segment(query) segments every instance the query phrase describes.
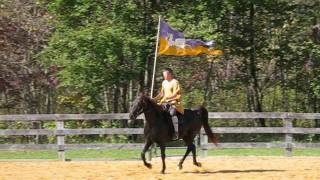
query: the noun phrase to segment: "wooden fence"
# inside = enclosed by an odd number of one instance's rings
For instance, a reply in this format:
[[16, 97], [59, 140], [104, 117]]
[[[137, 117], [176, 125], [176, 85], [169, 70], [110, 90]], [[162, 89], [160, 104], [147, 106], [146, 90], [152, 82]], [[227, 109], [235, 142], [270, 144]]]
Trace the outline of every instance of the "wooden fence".
[[[57, 140], [57, 144], [0, 144], [0, 150], [16, 150], [33, 149], [40, 150], [57, 149], [59, 159], [65, 160], [65, 150], [76, 149], [142, 149], [144, 145], [140, 143], [116, 144], [65, 144], [65, 136], [70, 135], [106, 134], [124, 134], [128, 135], [137, 134], [143, 134], [143, 128], [98, 128], [76, 129], [65, 129], [64, 125], [64, 121], [69, 120], [105, 120], [128, 119], [128, 113], [118, 113], [114, 114], [45, 114], [11, 115], [0, 115], [0, 121], [56, 121], [56, 128], [52, 130], [50, 129], [6, 129], [0, 130], [0, 135], [4, 136], [21, 135], [39, 135], [56, 136]], [[242, 120], [263, 118], [266, 119], [283, 119], [283, 127], [220, 127], [212, 128], [212, 132], [219, 134], [231, 133], [236, 134], [244, 133], [249, 134], [253, 133], [260, 134], [284, 134], [285, 138], [285, 141], [280, 143], [272, 143], [268, 142], [262, 143], [220, 143], [218, 147], [208, 143], [208, 139], [203, 130], [200, 133], [199, 147], [200, 147], [202, 156], [207, 156], [207, 150], [211, 148], [285, 148], [285, 156], [291, 156], [293, 148], [320, 148], [320, 143], [295, 143], [293, 140], [293, 134], [320, 134], [320, 128], [303, 128], [293, 127], [292, 121], [295, 119], [300, 119], [309, 120], [320, 119], [320, 113], [309, 113], [265, 112], [261, 113], [249, 112], [209, 112], [209, 119], [233, 119]], [[143, 116], [139, 116], [138, 119], [143, 119]]]

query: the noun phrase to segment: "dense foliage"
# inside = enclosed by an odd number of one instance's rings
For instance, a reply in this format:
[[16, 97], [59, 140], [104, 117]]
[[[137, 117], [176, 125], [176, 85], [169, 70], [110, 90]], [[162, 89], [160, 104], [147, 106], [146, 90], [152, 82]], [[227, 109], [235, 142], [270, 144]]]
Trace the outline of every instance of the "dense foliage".
[[[320, 34], [320, 2], [315, 0], [263, 0], [259, 1], [251, 0], [196, 0], [192, 1], [134, 0], [25, 0], [21, 1], [9, 0], [0, 0], [0, 55], [1, 59], [0, 68], [0, 113], [5, 114], [36, 113], [94, 113], [127, 112], [131, 101], [139, 91], [150, 92], [158, 16], [160, 15], [173, 27], [184, 32], [188, 38], [216, 41], [216, 48], [224, 50], [224, 56], [218, 57], [205, 56], [197, 57], [159, 57], [157, 67], [156, 90], [161, 85], [161, 69], [169, 66], [175, 71], [175, 75], [182, 85], [185, 106], [191, 108], [200, 104], [205, 104], [209, 111], [262, 111], [319, 112], [320, 108]], [[214, 126], [280, 126], [282, 122], [260, 119], [256, 121], [213, 121]], [[85, 121], [76, 123], [68, 122], [69, 127], [82, 127], [137, 126], [137, 123], [130, 124], [126, 121], [106, 123]], [[31, 126], [35, 128], [51, 127], [51, 124], [27, 124], [1, 123], [0, 128], [18, 128], [22, 126]], [[313, 127], [320, 127], [320, 120], [313, 121], [296, 121], [294, 126]], [[226, 140], [243, 139], [248, 142], [249, 135], [239, 136], [227, 135]], [[253, 140], [262, 140], [269, 137], [256, 135]], [[306, 139], [315, 140], [312, 135]], [[94, 140], [100, 138], [92, 136]], [[274, 136], [272, 140], [279, 140]]]

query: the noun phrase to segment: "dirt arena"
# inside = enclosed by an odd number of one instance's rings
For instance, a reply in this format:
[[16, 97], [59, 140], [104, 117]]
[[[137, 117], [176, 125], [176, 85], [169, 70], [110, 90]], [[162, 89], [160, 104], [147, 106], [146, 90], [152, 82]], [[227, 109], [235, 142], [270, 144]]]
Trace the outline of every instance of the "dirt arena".
[[265, 179], [308, 179], [320, 179], [320, 157], [294, 157], [290, 158], [280, 157], [212, 157], [198, 160], [202, 163], [201, 169], [192, 165], [190, 156], [185, 162], [183, 170], [179, 171], [176, 167], [179, 159], [173, 158], [167, 160], [167, 170], [165, 175], [160, 174], [161, 161], [158, 159], [152, 160], [153, 168], [150, 170], [143, 166], [141, 161], [79, 161], [67, 162], [51, 161], [53, 162], [38, 161], [0, 162], [0, 179], [23, 179], [25, 180], [34, 179], [93, 179], [91, 180], [102, 179], [136, 179], [140, 180], [147, 179], [191, 179], [195, 180], [202, 179]]

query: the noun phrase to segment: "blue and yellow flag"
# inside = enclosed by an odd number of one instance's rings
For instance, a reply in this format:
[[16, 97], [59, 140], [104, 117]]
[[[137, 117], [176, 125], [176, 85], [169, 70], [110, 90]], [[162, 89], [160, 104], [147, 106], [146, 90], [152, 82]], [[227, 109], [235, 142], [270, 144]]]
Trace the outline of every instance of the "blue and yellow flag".
[[224, 53], [220, 50], [216, 50], [212, 49], [213, 45], [214, 45], [213, 41], [205, 42], [198, 40], [189, 39], [185, 39], [183, 33], [173, 29], [164, 21], [162, 19], [160, 22], [160, 43], [159, 48], [158, 55], [162, 55], [183, 56], [197, 56], [201, 54], [217, 55], [221, 55]]

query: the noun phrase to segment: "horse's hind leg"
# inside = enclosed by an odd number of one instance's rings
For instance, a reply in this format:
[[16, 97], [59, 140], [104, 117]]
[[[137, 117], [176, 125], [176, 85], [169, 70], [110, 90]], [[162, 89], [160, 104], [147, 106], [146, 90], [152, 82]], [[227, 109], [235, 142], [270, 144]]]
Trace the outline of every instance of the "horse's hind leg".
[[150, 169], [152, 168], [152, 165], [151, 164], [146, 162], [145, 154], [146, 152], [152, 144], [152, 142], [150, 141], [146, 141], [146, 143], [144, 147], [142, 152], [141, 153], [141, 157], [143, 161], [144, 165]]
[[191, 149], [193, 157], [193, 164], [199, 167], [201, 167], [201, 163], [197, 162], [196, 157], [196, 147], [193, 143], [192, 145], [192, 149]]
[[180, 161], [178, 165], [178, 168], [181, 170], [183, 166], [182, 166], [184, 161], [188, 155], [191, 151], [192, 149], [192, 145], [188, 145], [187, 150], [184, 156], [183, 157]]

